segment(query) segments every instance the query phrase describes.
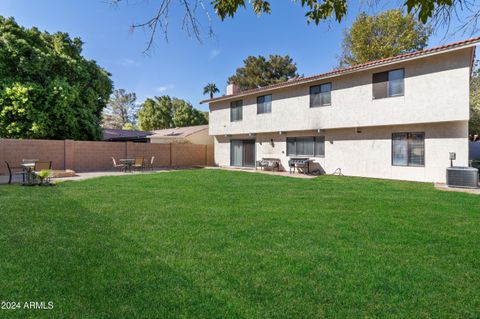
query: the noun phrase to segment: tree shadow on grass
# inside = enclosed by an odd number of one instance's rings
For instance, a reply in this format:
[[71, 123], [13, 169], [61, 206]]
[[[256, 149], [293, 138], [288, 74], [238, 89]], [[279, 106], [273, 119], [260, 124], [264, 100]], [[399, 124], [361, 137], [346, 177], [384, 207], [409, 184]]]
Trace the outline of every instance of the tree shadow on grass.
[[0, 230], [0, 248], [3, 252], [0, 264], [0, 300], [21, 302], [22, 306], [25, 301], [53, 302], [54, 310], [37, 310], [27, 309], [5, 310], [9, 317], [55, 318], [133, 318], [202, 317], [209, 318], [242, 317], [233, 307], [213, 294], [195, 285], [193, 280], [170, 266], [166, 261], [143, 248], [141, 244], [128, 238], [115, 228], [112, 216], [99, 210], [86, 208], [70, 190], [58, 186], [54, 188], [20, 188], [15, 190], [20, 202], [4, 202], [0, 204], [0, 215], [5, 222]]

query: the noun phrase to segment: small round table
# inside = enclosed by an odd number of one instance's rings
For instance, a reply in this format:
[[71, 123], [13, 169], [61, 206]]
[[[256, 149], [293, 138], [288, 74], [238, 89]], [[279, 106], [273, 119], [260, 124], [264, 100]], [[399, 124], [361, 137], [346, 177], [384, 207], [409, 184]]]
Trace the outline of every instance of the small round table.
[[118, 160], [125, 166], [124, 171], [126, 172], [128, 168], [129, 173], [130, 172], [132, 171], [131, 169], [133, 164], [135, 163], [135, 159], [127, 158], [123, 159]]

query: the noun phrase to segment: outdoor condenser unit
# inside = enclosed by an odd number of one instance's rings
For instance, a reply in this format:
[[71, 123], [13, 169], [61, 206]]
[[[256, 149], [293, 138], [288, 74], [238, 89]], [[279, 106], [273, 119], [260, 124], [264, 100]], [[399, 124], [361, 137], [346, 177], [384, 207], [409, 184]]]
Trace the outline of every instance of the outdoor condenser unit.
[[447, 168], [446, 182], [448, 186], [456, 187], [473, 188], [478, 188], [479, 177], [478, 173], [478, 169], [471, 167], [465, 167], [453, 166], [453, 162], [456, 158], [456, 153], [450, 153], [451, 167]]

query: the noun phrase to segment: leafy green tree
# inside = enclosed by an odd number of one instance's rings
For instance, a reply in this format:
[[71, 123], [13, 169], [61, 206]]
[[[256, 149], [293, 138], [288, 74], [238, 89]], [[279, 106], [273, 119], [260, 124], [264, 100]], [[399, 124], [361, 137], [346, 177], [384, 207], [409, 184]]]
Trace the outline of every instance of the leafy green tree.
[[220, 92], [215, 83], [209, 83], [204, 87], [203, 92], [204, 95], [209, 94], [210, 98], [211, 99], [212, 99], [215, 93], [219, 93]]
[[139, 107], [136, 103], [136, 93], [128, 93], [123, 89], [118, 89], [113, 92], [107, 105], [103, 112], [103, 127], [108, 128], [117, 129], [121, 129], [128, 124], [135, 126]]
[[[450, 13], [456, 9], [467, 9], [475, 14], [475, 8], [464, 7], [468, 4], [466, 1], [442, 0], [405, 0], [402, 5], [407, 9], [408, 13], [415, 13], [420, 21], [425, 22], [431, 18], [442, 17], [442, 13]], [[298, 1], [292, 1], [294, 4], [299, 3], [302, 7], [306, 8], [305, 16], [308, 23], [313, 22], [316, 24], [326, 19], [333, 18], [339, 22], [344, 18], [348, 11], [348, 0], [302, 0]], [[240, 8], [246, 8], [246, 0], [212, 0], [211, 3], [217, 15], [223, 20], [228, 17], [234, 17]], [[175, 1], [167, 0], [161, 0], [158, 7], [165, 10], [159, 11], [150, 21], [150, 26], [146, 22], [143, 26], [159, 27], [158, 22], [168, 15], [168, 8]], [[178, 0], [178, 4], [187, 12], [184, 20], [197, 20], [193, 9], [199, 7], [201, 0], [188, 1], [184, 0]], [[250, 0], [251, 8], [256, 14], [271, 13], [271, 5], [269, 0]], [[128, 2], [125, 0], [110, 0], [116, 4], [123, 2]], [[143, 25], [139, 24], [132, 27], [140, 27]], [[189, 17], [188, 12], [191, 12]]]
[[171, 108], [172, 102], [170, 96], [162, 96], [160, 97], [148, 98], [142, 105], [138, 113], [139, 127], [143, 130], [147, 131], [157, 129], [171, 128], [172, 119]]
[[126, 123], [122, 128], [122, 130], [136, 130], [139, 128], [135, 125], [137, 124], [131, 123]]
[[208, 118], [205, 113], [193, 108], [190, 103], [181, 99], [175, 98], [174, 99], [167, 95], [159, 97], [148, 98], [143, 104], [138, 114], [139, 123], [139, 127], [143, 130], [149, 131], [150, 130], [189, 126], [207, 124], [208, 122]]
[[431, 33], [431, 28], [418, 21], [410, 14], [405, 15], [399, 10], [389, 10], [374, 16], [370, 16], [365, 13], [361, 13], [356, 19], [349, 30], [344, 33], [343, 46], [343, 52], [339, 59], [340, 66], [344, 67], [393, 56], [404, 53], [422, 49], [427, 46], [427, 41]]
[[[402, 9], [406, 9], [409, 14], [415, 14], [418, 20], [425, 23], [430, 19], [437, 19], [441, 20], [447, 17], [457, 10], [468, 10], [474, 16], [479, 13], [478, 9], [470, 2], [463, 0], [405, 0], [402, 5]], [[298, 3], [307, 10], [305, 14], [308, 23], [313, 22], [318, 25], [322, 21], [332, 18], [339, 22], [344, 18], [348, 11], [348, 0], [303, 0], [297, 1], [293, 0], [294, 4]], [[212, 3], [218, 16], [223, 20], [227, 17], [234, 17], [240, 7], [246, 8], [245, 0], [213, 0]], [[266, 0], [250, 0], [253, 11], [257, 14], [265, 13], [270, 14], [271, 10], [270, 1]]]
[[474, 69], [472, 73], [470, 89], [470, 113], [469, 130], [469, 134], [472, 136], [476, 135], [480, 135], [480, 67], [478, 59], [475, 64]]
[[276, 55], [270, 55], [268, 60], [263, 56], [249, 56], [244, 61], [244, 66], [237, 69], [235, 74], [228, 78], [228, 83], [237, 85], [243, 90], [250, 89], [283, 82], [298, 76], [296, 64], [293, 61], [288, 55], [284, 56]]
[[82, 41], [78, 38], [71, 39], [68, 34], [59, 32], [54, 34], [40, 31], [36, 28], [27, 29], [18, 25], [13, 18], [6, 19], [0, 16], [0, 137], [13, 138], [73, 139], [82, 140], [99, 140], [102, 135], [101, 121], [103, 109], [112, 90], [112, 84], [109, 73], [97, 65], [95, 61], [86, 60], [82, 55]]
[[183, 100], [178, 99], [174, 99], [173, 102], [175, 112], [173, 114], [172, 119], [174, 127], [181, 127], [208, 124], [208, 120], [205, 113], [193, 108], [191, 104]]

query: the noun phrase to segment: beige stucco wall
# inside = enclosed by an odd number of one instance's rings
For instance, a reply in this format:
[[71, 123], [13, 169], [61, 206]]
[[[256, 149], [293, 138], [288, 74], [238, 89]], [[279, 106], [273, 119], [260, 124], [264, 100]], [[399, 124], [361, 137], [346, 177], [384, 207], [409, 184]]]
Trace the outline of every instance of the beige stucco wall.
[[[239, 134], [322, 129], [392, 125], [453, 121], [466, 121], [469, 117], [469, 84], [471, 53], [471, 47], [460, 50], [384, 67], [294, 87], [272, 91], [272, 112], [267, 114], [256, 114], [256, 95], [243, 98], [243, 120], [238, 122], [230, 122], [230, 100], [210, 103], [210, 123], [209, 130], [211, 135]], [[372, 73], [405, 67], [405, 92], [404, 96], [372, 100]], [[331, 106], [309, 108], [309, 86], [332, 81]]]
[[189, 135], [187, 138], [188, 141], [193, 144], [208, 144], [210, 145], [214, 143], [214, 139], [213, 136], [208, 135], [208, 129], [205, 129], [205, 130]]
[[210, 145], [214, 143], [213, 136], [208, 135], [208, 129], [204, 129], [204, 130], [194, 133], [186, 137], [173, 138], [169, 137], [160, 137], [162, 136], [154, 137], [150, 137], [150, 143], [159, 143], [163, 144], [174, 143], [182, 143], [201, 144], [205, 145], [209, 144]]
[[[320, 167], [328, 174], [333, 173], [339, 167], [344, 175], [417, 181], [434, 182], [445, 182], [445, 169], [450, 165], [449, 152], [456, 152], [457, 158], [455, 165], [464, 166], [468, 165], [468, 122], [464, 121], [453, 122], [394, 126], [363, 127], [360, 134], [354, 128], [327, 130], [319, 134], [315, 131], [302, 131], [290, 132], [282, 134], [274, 133], [257, 134], [253, 137], [246, 135], [238, 135], [230, 137], [219, 136], [215, 137], [215, 165], [230, 166], [230, 139], [256, 138], [256, 159], [258, 160], [264, 157], [272, 157], [281, 159], [283, 168], [288, 170], [288, 156], [286, 156], [286, 136], [304, 136], [325, 135], [325, 158], [313, 158], [316, 167]], [[425, 167], [410, 167], [392, 166], [391, 161], [392, 134], [398, 132], [425, 132]], [[275, 140], [272, 147], [270, 139]]]
[[161, 144], [178, 143], [189, 143], [183, 138], [173, 138], [155, 137], [150, 137], [150, 143], [157, 144]]

